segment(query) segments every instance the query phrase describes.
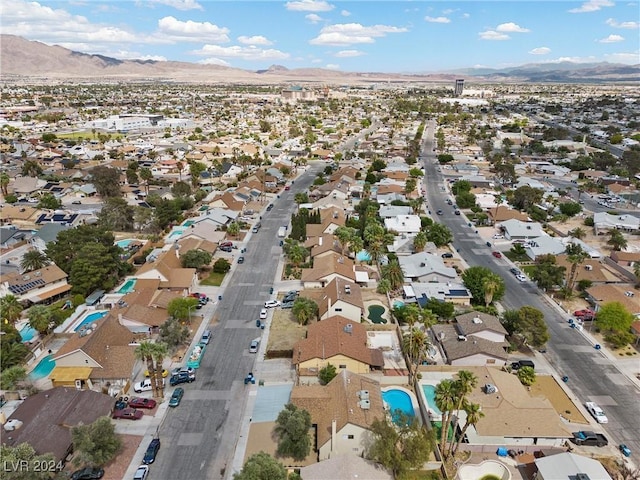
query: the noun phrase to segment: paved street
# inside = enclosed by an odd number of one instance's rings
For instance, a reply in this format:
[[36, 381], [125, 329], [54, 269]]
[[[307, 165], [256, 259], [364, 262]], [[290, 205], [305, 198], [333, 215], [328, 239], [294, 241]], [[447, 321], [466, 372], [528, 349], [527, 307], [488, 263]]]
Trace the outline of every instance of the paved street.
[[[290, 216], [296, 206], [292, 199], [296, 192], [306, 190], [324, 164], [317, 164], [309, 167], [308, 171], [296, 180], [290, 191], [281, 193], [281, 198], [272, 200], [274, 207], [269, 213], [263, 210], [260, 231], [256, 234], [250, 234], [246, 243], [245, 263], [240, 265], [234, 264], [222, 293], [223, 297], [213, 312], [213, 339], [206, 350], [196, 383], [185, 385], [185, 395], [180, 406], [169, 410], [159, 430], [163, 448], [151, 470], [150, 480], [196, 479], [221, 479], [229, 466], [239, 435], [248, 389], [242, 382], [248, 371], [253, 371], [258, 355], [248, 353], [250, 341], [265, 332], [256, 328], [255, 321], [264, 302], [275, 296], [268, 293], [274, 282], [274, 278], [282, 250], [276, 233], [279, 227], [290, 223]], [[233, 254], [239, 256], [239, 250]]]
[[433, 126], [425, 132], [424, 156], [426, 172], [427, 198], [431, 211], [442, 209], [445, 214], [436, 218], [449, 227], [454, 237], [453, 245], [470, 266], [483, 266], [491, 269], [502, 276], [506, 283], [507, 293], [501, 303], [505, 309], [517, 309], [525, 305], [533, 306], [544, 313], [551, 336], [545, 357], [560, 375], [567, 375], [570, 379], [568, 385], [581, 402], [596, 401], [606, 412], [610, 422], [606, 426], [606, 433], [612, 444], [626, 443], [631, 449], [636, 463], [640, 457], [640, 419], [638, 403], [640, 389], [637, 383], [629, 378], [629, 370], [640, 371], [640, 366], [620, 365], [604, 352], [596, 350], [588, 338], [570, 327], [558, 306], [539, 291], [533, 282], [520, 282], [507, 270], [512, 266], [506, 258], [496, 259], [491, 254], [492, 249], [487, 246], [485, 240], [475, 233], [476, 229], [465, 224], [465, 216], [454, 216], [452, 207], [446, 204], [447, 195], [441, 191], [442, 177], [437, 168], [435, 156], [432, 152]]

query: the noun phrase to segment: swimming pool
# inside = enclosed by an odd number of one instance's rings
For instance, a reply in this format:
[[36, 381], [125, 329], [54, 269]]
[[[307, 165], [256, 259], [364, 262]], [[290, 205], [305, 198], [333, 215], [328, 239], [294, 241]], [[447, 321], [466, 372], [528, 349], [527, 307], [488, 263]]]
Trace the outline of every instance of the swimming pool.
[[21, 328], [19, 332], [22, 340], [22, 342], [30, 342], [38, 333], [38, 331], [33, 328], [27, 323]]
[[189, 227], [195, 223], [193, 220], [189, 220], [185, 221], [182, 225], [182, 226], [187, 227]]
[[356, 259], [359, 261], [363, 262], [367, 262], [371, 260], [371, 255], [366, 250], [362, 250], [356, 254]]
[[183, 235], [184, 231], [185, 230], [174, 230], [173, 233], [172, 231], [168, 237], [168, 239], [174, 239]]
[[380, 305], [371, 305], [367, 308], [369, 313], [368, 318], [372, 323], [376, 324], [380, 324], [387, 323], [387, 320], [382, 317], [385, 312], [385, 307]]
[[110, 312], [106, 311], [95, 311], [97, 312], [93, 312], [85, 317], [80, 324], [79, 324], [75, 327], [74, 332], [78, 332], [83, 326], [90, 324], [102, 318], [108, 314]]
[[415, 417], [416, 413], [413, 407], [413, 403], [411, 400], [411, 396], [406, 392], [397, 388], [389, 388], [382, 392], [382, 400], [389, 406], [389, 410], [393, 418], [393, 421], [397, 423], [397, 415], [396, 410], [399, 410], [408, 417]]
[[117, 290], [117, 293], [129, 293], [133, 291], [136, 283], [136, 279], [132, 278], [128, 280]]
[[393, 304], [393, 308], [401, 308], [405, 306], [405, 304], [403, 301], [399, 300], [394, 300]]
[[432, 414], [432, 419], [438, 419], [442, 417], [442, 413], [439, 409], [436, 404], [435, 397], [435, 393], [436, 387], [433, 385], [426, 384], [428, 385], [422, 385], [422, 389], [424, 393], [425, 398], [428, 404], [428, 407]]
[[47, 377], [55, 367], [55, 360], [53, 359], [53, 355], [48, 355], [42, 358], [36, 366], [30, 373], [29, 375], [32, 380], [38, 380]]
[[117, 245], [117, 246], [121, 248], [126, 250], [126, 248], [135, 240], [133, 239], [123, 239], [125, 240], [120, 240], [114, 243]]

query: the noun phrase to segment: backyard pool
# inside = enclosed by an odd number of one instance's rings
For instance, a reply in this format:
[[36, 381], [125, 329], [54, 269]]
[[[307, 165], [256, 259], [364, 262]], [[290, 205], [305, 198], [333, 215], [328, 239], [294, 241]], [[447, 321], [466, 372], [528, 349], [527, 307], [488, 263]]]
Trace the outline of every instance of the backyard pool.
[[125, 250], [126, 250], [129, 245], [135, 240], [133, 239], [125, 239], [115, 242], [115, 243], [117, 246]]
[[405, 304], [403, 301], [399, 300], [394, 300], [393, 304], [393, 308], [395, 309], [397, 308], [401, 308], [405, 306]]
[[184, 231], [185, 230], [174, 230], [173, 233], [172, 231], [168, 237], [168, 239], [172, 239], [176, 240], [179, 237], [183, 235]]
[[182, 225], [182, 226], [187, 227], [189, 227], [195, 223], [193, 220], [189, 220], [185, 221]]
[[382, 396], [383, 400], [388, 406], [393, 418], [393, 420], [396, 424], [398, 419], [396, 414], [396, 410], [399, 410], [407, 416], [410, 417], [415, 417], [415, 412], [410, 394], [398, 388], [390, 388], [382, 392]]
[[23, 343], [25, 342], [29, 342], [39, 333], [27, 323], [21, 328], [19, 332]]
[[97, 311], [91, 313], [84, 318], [81, 323], [80, 323], [75, 327], [74, 332], [78, 332], [82, 328], [106, 316], [110, 312], [106, 311]]
[[426, 384], [428, 385], [422, 385], [422, 389], [430, 411], [432, 415], [432, 419], [437, 420], [441, 419], [442, 413], [438, 408], [436, 404], [435, 397], [435, 393], [436, 387], [433, 385]]
[[38, 380], [47, 377], [55, 367], [55, 360], [53, 359], [53, 355], [48, 355], [42, 358], [36, 366], [30, 373], [29, 375], [32, 380]]
[[385, 312], [385, 307], [380, 305], [370, 305], [368, 308], [369, 313], [368, 318], [372, 323], [376, 324], [380, 324], [387, 323], [387, 320], [382, 317]]
[[136, 283], [136, 278], [132, 278], [128, 280], [117, 290], [117, 293], [125, 293], [123, 294], [129, 293], [133, 291]]
[[371, 256], [366, 250], [362, 250], [356, 254], [356, 259], [361, 262], [367, 262], [371, 260]]

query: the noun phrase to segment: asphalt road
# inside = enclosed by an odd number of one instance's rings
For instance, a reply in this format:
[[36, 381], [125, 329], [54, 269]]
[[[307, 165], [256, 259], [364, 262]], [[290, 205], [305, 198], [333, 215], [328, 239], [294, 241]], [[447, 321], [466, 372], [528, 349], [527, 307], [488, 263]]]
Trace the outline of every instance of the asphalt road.
[[[290, 216], [296, 206], [292, 198], [296, 192], [305, 191], [323, 165], [311, 165], [308, 171], [296, 180], [290, 191], [283, 192], [278, 199], [273, 200], [274, 208], [262, 216], [260, 231], [252, 236], [246, 244], [245, 263], [232, 266], [231, 276], [214, 315], [218, 321], [212, 326], [213, 339], [208, 346], [194, 383], [184, 385], [185, 394], [180, 406], [169, 410], [159, 431], [163, 447], [148, 477], [153, 480], [208, 479], [222, 478], [225, 467], [230, 467], [247, 395], [243, 379], [253, 369], [257, 356], [248, 352], [249, 343], [263, 332], [256, 327], [255, 321], [265, 301], [275, 297], [269, 294], [281, 253], [277, 231], [279, 227], [290, 223]], [[234, 250], [234, 255], [240, 255], [240, 250]]]
[[567, 315], [563, 316], [547, 297], [540, 292], [533, 282], [520, 282], [508, 271], [511, 266], [505, 258], [497, 259], [491, 255], [492, 250], [465, 221], [463, 216], [453, 215], [453, 208], [446, 203], [447, 196], [440, 190], [443, 184], [442, 175], [438, 172], [435, 156], [432, 152], [433, 130], [432, 125], [425, 132], [423, 155], [427, 193], [427, 202], [432, 212], [442, 209], [444, 215], [433, 217], [449, 227], [454, 237], [453, 245], [470, 266], [485, 266], [503, 277], [506, 285], [506, 294], [501, 303], [506, 310], [517, 309], [527, 304], [544, 312], [551, 338], [546, 349], [545, 358], [560, 376], [569, 376], [569, 386], [581, 402], [595, 401], [606, 411], [609, 421], [605, 428], [610, 444], [626, 443], [632, 451], [632, 458], [637, 464], [640, 457], [640, 413], [639, 392], [635, 385], [579, 333], [568, 326]]

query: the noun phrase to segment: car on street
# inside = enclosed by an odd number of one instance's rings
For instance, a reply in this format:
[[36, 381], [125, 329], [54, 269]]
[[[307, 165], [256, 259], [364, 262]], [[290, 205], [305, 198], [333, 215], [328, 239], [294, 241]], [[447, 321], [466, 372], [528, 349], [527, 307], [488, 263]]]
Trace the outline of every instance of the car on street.
[[75, 200], [71, 202], [73, 203], [71, 204], [76, 205], [80, 205], [83, 203], [79, 200]]
[[290, 186], [288, 185], [287, 184], [284, 188], [285, 191], [289, 191], [290, 190]]
[[267, 318], [268, 312], [266, 308], [262, 308], [264, 309], [261, 309], [259, 317], [262, 321], [263, 320]]
[[272, 210], [273, 208], [273, 204], [269, 204], [266, 209], [268, 211]]
[[528, 280], [526, 276], [525, 275], [521, 273], [521, 274], [516, 275], [516, 277], [520, 282], [524, 282]]
[[209, 344], [212, 337], [212, 333], [211, 330], [205, 330], [202, 335], [201, 338], [200, 342], [206, 345], [208, 345]]
[[443, 213], [443, 211], [441, 210], [437, 210], [437, 215], [442, 215]]
[[172, 376], [180, 373], [185, 372], [191, 376], [195, 379], [196, 371], [194, 368], [190, 367], [182, 366], [184, 367], [177, 367], [172, 370]]
[[492, 254], [495, 258], [502, 258], [502, 256], [501, 252], [497, 251], [493, 251]]
[[128, 407], [134, 408], [151, 409], [155, 408], [157, 404], [156, 400], [148, 398], [140, 397], [134, 397], [128, 401]]
[[79, 470], [74, 471], [71, 475], [71, 480], [96, 480], [101, 479], [104, 475], [104, 470], [101, 468], [90, 467], [86, 467]]
[[137, 469], [134, 475], [133, 480], [146, 480], [148, 476], [150, 470], [148, 465], [140, 465]]
[[251, 341], [249, 349], [249, 353], [257, 353], [259, 346], [259, 340], [257, 339], [255, 339]]
[[155, 438], [151, 440], [148, 446], [142, 461], [145, 465], [151, 464], [155, 461], [156, 457], [161, 445], [160, 438]]
[[594, 402], [585, 402], [585, 406], [589, 413], [595, 418], [598, 423], [608, 423], [608, 419], [603, 410]]
[[169, 403], [169, 407], [178, 407], [184, 394], [184, 389], [181, 387], [177, 387], [173, 392], [170, 399]]
[[454, 214], [459, 216], [460, 214], [461, 216], [461, 212], [459, 210], [455, 210], [454, 213]]
[[238, 260], [237, 263], [239, 264], [243, 264], [245, 260], [245, 257], [244, 256], [240, 256], [239, 258], [238, 256]]
[[196, 380], [195, 374], [193, 375], [188, 374], [190, 373], [184, 372], [179, 372], [176, 374], [171, 376], [170, 381], [170, 385], [173, 386], [184, 383], [190, 383]]
[[625, 444], [620, 444], [619, 447], [618, 447], [623, 456], [628, 457], [632, 456], [631, 455], [631, 451], [627, 445]]
[[595, 312], [593, 310], [589, 309], [580, 309], [582, 310], [578, 310], [574, 311], [573, 315], [578, 318], [589, 319], [593, 318], [595, 316]]
[[603, 447], [608, 445], [608, 439], [604, 435], [600, 433], [596, 433], [592, 431], [580, 431], [572, 433], [573, 437], [569, 439], [573, 443], [577, 445], [588, 446], [592, 446]]
[[137, 410], [132, 408], [126, 408], [122, 409], [113, 411], [112, 419], [121, 419], [138, 420], [142, 418], [144, 414], [141, 410]]
[[264, 303], [264, 307], [267, 308], [272, 308], [280, 306], [280, 302], [276, 300], [269, 300]]
[[512, 274], [516, 276], [521, 274], [522, 272], [518, 269], [514, 267], [513, 268], [509, 268], [511, 269], [509, 270]]

